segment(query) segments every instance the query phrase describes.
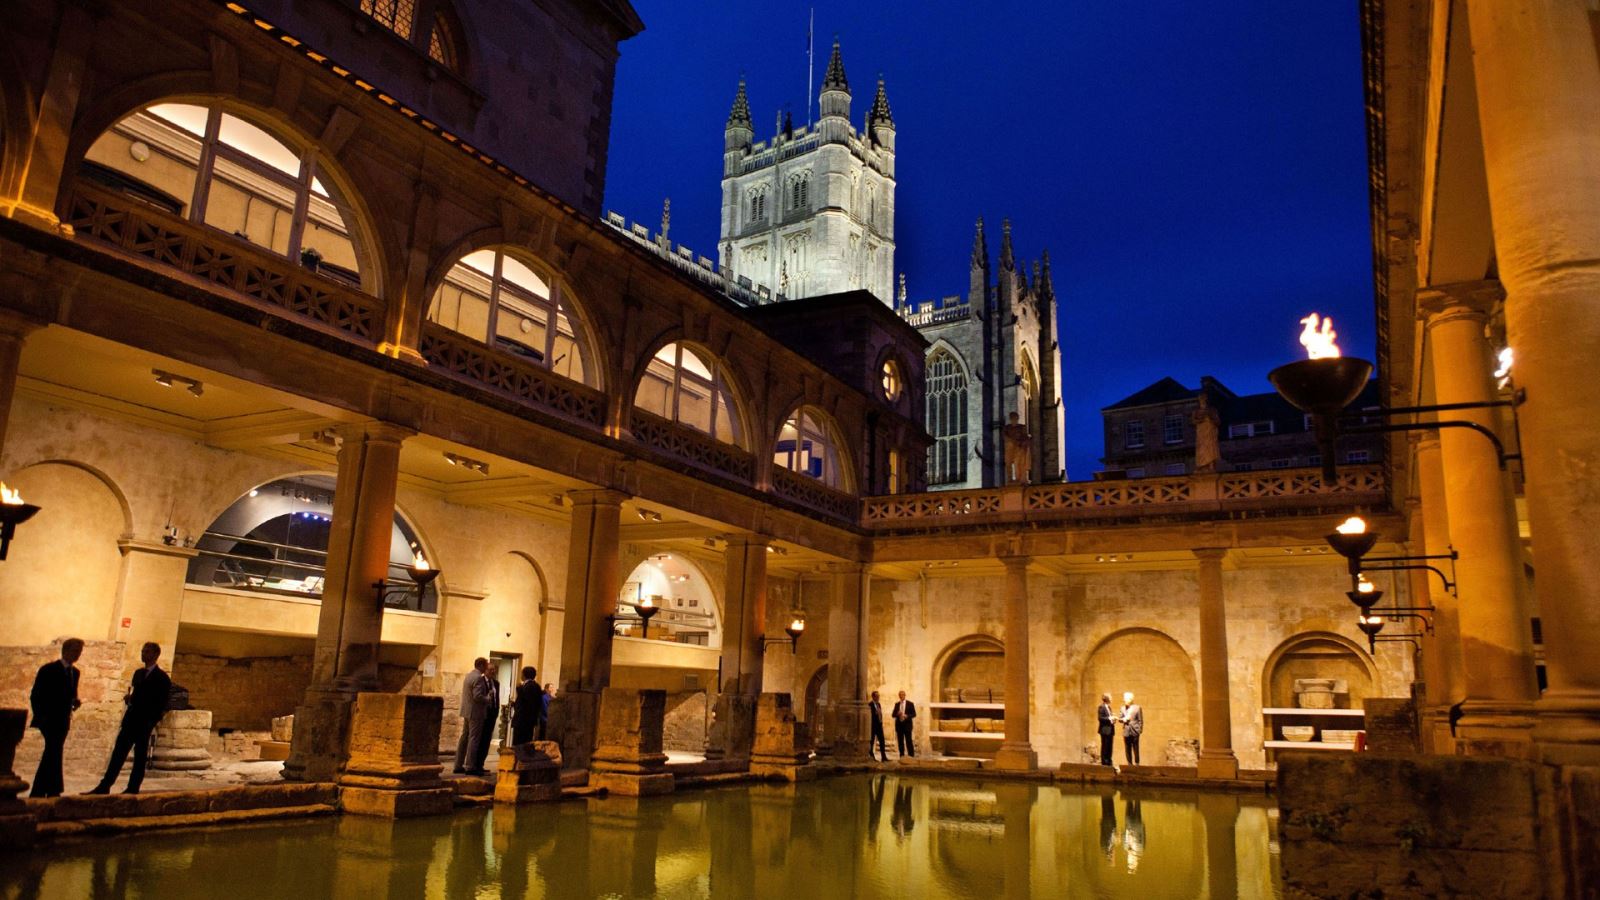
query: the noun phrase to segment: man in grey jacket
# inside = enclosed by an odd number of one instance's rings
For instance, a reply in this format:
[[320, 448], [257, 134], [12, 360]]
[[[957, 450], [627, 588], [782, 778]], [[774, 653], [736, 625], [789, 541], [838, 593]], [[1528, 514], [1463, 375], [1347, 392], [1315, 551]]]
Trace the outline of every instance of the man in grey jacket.
[[1140, 765], [1140, 753], [1139, 742], [1143, 727], [1143, 718], [1142, 707], [1134, 702], [1134, 694], [1126, 691], [1123, 696], [1124, 702], [1119, 719], [1124, 729], [1124, 737], [1126, 765]]
[[454, 763], [454, 774], [465, 774], [467, 761], [479, 742], [484, 720], [482, 702], [479, 698], [478, 684], [483, 678], [489, 662], [486, 658], [480, 657], [474, 660], [473, 669], [463, 679], [459, 713], [463, 722]]

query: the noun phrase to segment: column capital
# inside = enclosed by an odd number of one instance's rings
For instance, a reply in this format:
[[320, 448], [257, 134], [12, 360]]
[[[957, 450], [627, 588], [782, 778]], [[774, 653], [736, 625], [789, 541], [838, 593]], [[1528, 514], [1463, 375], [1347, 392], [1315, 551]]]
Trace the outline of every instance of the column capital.
[[1225, 558], [1229, 551], [1228, 548], [1218, 547], [1211, 547], [1207, 548], [1196, 548], [1191, 551], [1200, 562], [1214, 561], [1220, 561]]
[[1020, 554], [1002, 554], [998, 558], [1003, 565], [1009, 570], [1021, 569], [1025, 571], [1032, 560], [1031, 556]]
[[565, 496], [575, 506], [619, 506], [632, 497], [628, 494], [608, 488], [597, 488], [595, 489], [582, 489], [569, 491]]
[[1505, 290], [1497, 279], [1436, 285], [1419, 288], [1416, 295], [1419, 314], [1429, 325], [1462, 317], [1487, 318], [1495, 304], [1505, 299]]
[[30, 334], [43, 328], [44, 324], [33, 321], [8, 311], [0, 310], [0, 341], [15, 341], [20, 342]]

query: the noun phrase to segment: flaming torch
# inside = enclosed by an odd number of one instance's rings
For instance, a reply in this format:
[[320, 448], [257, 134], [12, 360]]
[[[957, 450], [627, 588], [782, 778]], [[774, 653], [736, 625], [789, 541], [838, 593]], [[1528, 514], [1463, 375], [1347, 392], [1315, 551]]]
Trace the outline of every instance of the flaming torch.
[[5, 560], [9, 546], [17, 526], [30, 519], [40, 511], [40, 507], [25, 503], [16, 489], [8, 487], [0, 481], [0, 560]]
[[1331, 318], [1312, 313], [1299, 321], [1304, 326], [1299, 341], [1305, 347], [1308, 358], [1276, 368], [1267, 375], [1280, 395], [1295, 407], [1312, 415], [1317, 442], [1321, 449], [1324, 481], [1332, 482], [1335, 477], [1335, 443], [1337, 435], [1337, 416], [1360, 394], [1372, 371], [1372, 364], [1359, 358], [1341, 356]]

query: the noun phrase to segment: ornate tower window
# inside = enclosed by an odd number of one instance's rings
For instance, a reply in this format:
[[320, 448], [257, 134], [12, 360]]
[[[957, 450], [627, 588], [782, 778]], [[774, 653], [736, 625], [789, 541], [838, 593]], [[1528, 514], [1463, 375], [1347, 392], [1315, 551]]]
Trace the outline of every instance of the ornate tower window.
[[967, 418], [968, 380], [964, 368], [952, 352], [942, 347], [932, 354], [927, 364], [926, 425], [935, 442], [929, 449], [928, 480], [930, 484], [948, 484], [965, 481], [968, 450]]
[[749, 218], [751, 222], [765, 222], [767, 217], [767, 191], [763, 188], [756, 188], [749, 191]]
[[790, 176], [788, 181], [790, 208], [793, 211], [808, 209], [810, 205], [809, 197], [810, 173], [806, 172]]

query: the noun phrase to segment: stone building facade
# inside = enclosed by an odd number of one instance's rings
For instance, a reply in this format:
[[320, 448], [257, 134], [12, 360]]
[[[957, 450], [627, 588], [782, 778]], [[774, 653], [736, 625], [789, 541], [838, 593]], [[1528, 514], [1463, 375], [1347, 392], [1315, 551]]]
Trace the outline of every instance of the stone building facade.
[[[1376, 467], [1346, 467], [1334, 483], [1262, 471], [1191, 476], [1158, 491], [1050, 481], [1061, 457], [1039, 433], [1057, 407], [1054, 294], [1043, 259], [1036, 277], [1004, 237], [994, 272], [980, 235], [967, 302], [968, 323], [922, 322], [868, 289], [759, 304], [705, 260], [635, 226], [592, 218], [575, 187], [606, 150], [600, 112], [561, 100], [574, 73], [590, 72], [574, 91], [601, 104], [617, 42], [630, 34], [628, 6], [544, 0], [517, 14], [481, 0], [417, 5], [405, 26], [337, 0], [265, 6], [148, 0], [88, 8], [69, 0], [27, 0], [0, 58], [0, 479], [42, 510], [19, 530], [0, 571], [0, 615], [8, 624], [0, 704], [23, 704], [28, 676], [70, 634], [91, 640], [93, 679], [68, 754], [96, 760], [140, 642], [159, 641], [176, 679], [232, 728], [296, 714], [290, 777], [329, 778], [347, 756], [338, 727], [363, 692], [443, 695], [442, 744], [452, 744], [459, 680], [476, 655], [537, 668], [558, 690], [556, 725], [569, 764], [583, 765], [605, 687], [655, 687], [674, 693], [674, 743], [693, 745], [695, 717], [784, 690], [830, 753], [860, 754], [867, 693], [905, 689], [930, 703], [920, 745], [1021, 766], [1079, 760], [1090, 719], [1085, 692], [1130, 689], [1149, 699], [1173, 745], [1249, 766], [1269, 764], [1266, 684], [1306, 645], [1365, 675], [1373, 693], [1404, 696], [1413, 675], [1408, 653], [1364, 643], [1320, 537], [1353, 508], [1367, 508], [1390, 551], [1406, 538]], [[986, 430], [1016, 409], [1035, 432], [1034, 483], [928, 493], [928, 364], [957, 351], [985, 422], [972, 428], [968, 484], [987, 483]], [[553, 46], [566, 68], [536, 104], [559, 134], [530, 151], [514, 118], [529, 88], [503, 72], [482, 42]], [[456, 56], [415, 40], [424, 9], [464, 28]], [[658, 593], [675, 624], [643, 634], [632, 608]], [[422, 590], [405, 573], [421, 557], [442, 574]], [[1005, 709], [964, 707], [979, 690]], [[793, 646], [783, 630], [797, 616], [808, 624]], [[1127, 659], [1160, 660], [1141, 674]]]
[[[1200, 388], [1191, 389], [1168, 376], [1102, 410], [1105, 476], [1134, 478], [1182, 475], [1195, 472], [1199, 399], [1203, 393], [1208, 408], [1216, 413], [1218, 471], [1244, 471], [1322, 466], [1324, 449], [1317, 442], [1309, 415], [1292, 406], [1275, 392], [1238, 395], [1212, 376], [1202, 376]], [[1381, 462], [1386, 444], [1383, 434], [1346, 431], [1337, 440], [1337, 465], [1363, 465]], [[1354, 410], [1377, 406], [1378, 384], [1372, 381], [1351, 405]]]

